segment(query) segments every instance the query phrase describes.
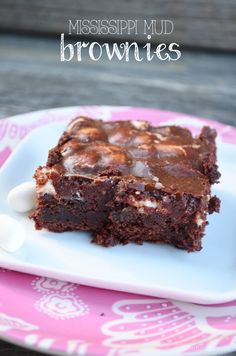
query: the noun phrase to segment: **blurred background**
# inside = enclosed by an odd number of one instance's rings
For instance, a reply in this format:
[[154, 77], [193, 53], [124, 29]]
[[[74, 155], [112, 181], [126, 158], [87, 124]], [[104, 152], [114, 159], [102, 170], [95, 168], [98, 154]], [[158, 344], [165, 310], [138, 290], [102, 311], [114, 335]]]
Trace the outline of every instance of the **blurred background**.
[[[62, 0], [0, 0], [0, 32], [0, 118], [29, 111], [62, 106], [100, 104], [150, 107], [183, 112], [226, 122], [231, 124], [235, 124], [236, 97], [236, 0], [174, 0], [170, 1], [160, 0], [122, 0], [114, 2], [103, 0], [98, 1]], [[107, 60], [105, 56], [96, 63], [87, 57], [81, 62], [60, 62], [59, 46], [61, 32], [68, 33], [68, 19], [171, 19], [174, 24], [174, 32], [167, 36], [152, 36], [152, 42], [163, 43], [179, 42], [182, 55], [181, 59], [176, 62], [154, 60], [150, 62], [137, 62], [131, 58], [130, 62]], [[135, 40], [142, 44], [148, 41], [146, 35], [139, 34], [138, 36], [115, 36], [90, 38], [90, 40], [101, 41]]]

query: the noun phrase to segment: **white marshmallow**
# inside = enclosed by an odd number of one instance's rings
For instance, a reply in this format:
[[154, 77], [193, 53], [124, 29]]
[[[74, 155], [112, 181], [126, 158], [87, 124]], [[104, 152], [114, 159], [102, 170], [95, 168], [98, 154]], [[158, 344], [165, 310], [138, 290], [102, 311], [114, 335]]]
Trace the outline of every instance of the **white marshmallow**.
[[9, 206], [15, 211], [20, 213], [24, 213], [29, 211], [35, 207], [35, 183], [31, 182], [26, 182], [17, 186], [10, 191], [7, 198]]
[[21, 248], [25, 240], [25, 234], [24, 229], [20, 223], [16, 220], [9, 216], [5, 214], [0, 214], [0, 248], [1, 248], [7, 252], [13, 253], [14, 252]]
[[46, 183], [42, 186], [41, 185], [38, 189], [38, 193], [43, 195], [46, 194], [52, 195], [56, 195], [56, 192], [51, 179], [48, 179]]

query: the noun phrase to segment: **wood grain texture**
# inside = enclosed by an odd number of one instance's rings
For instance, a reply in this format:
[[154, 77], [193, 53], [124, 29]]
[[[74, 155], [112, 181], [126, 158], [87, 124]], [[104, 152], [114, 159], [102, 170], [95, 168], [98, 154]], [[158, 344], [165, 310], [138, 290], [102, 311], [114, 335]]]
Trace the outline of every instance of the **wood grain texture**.
[[44, 356], [45, 354], [33, 351], [8, 343], [4, 341], [0, 340], [0, 355], [3, 356]]
[[[62, 32], [68, 33], [68, 19], [128, 19], [170, 19], [174, 22], [175, 28], [173, 34], [166, 36], [153, 36], [152, 39], [155, 43], [159, 43], [163, 41], [167, 43], [175, 42], [188, 47], [221, 49], [228, 50], [236, 50], [236, 4], [235, 0], [177, 0], [172, 0], [168, 1], [164, 0], [127, 0], [113, 1], [103, 0], [95, 1], [89, 0], [85, 1], [79, 0], [49, 0], [45, 1], [39, 0], [0, 0], [0, 11], [1, 15], [0, 28], [6, 31], [20, 31], [34, 33], [48, 33], [57, 35]], [[147, 40], [146, 35], [138, 34], [140, 35], [127, 37], [130, 40], [134, 39], [143, 42]], [[124, 38], [128, 36], [112, 37], [112, 40]]]
[[206, 117], [230, 124], [236, 125], [236, 54], [223, 54], [183, 51], [181, 59], [177, 62], [161, 62], [157, 60], [148, 63], [131, 60], [127, 62], [109, 61], [105, 59], [95, 62], [86, 57], [79, 63], [75, 61], [61, 63], [59, 56], [59, 39], [37, 38], [1, 35], [0, 40], [0, 117], [12, 115], [45, 108], [76, 105], [110, 105], [141, 106], [183, 112], [199, 116]]

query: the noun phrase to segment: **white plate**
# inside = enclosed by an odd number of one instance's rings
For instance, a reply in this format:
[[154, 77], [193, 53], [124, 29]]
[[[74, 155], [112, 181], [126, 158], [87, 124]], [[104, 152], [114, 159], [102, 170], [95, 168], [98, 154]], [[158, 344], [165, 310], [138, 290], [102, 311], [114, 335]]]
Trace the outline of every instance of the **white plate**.
[[221, 184], [214, 187], [214, 191], [222, 200], [221, 213], [209, 217], [210, 224], [207, 228], [202, 251], [195, 253], [191, 253], [169, 246], [146, 243], [142, 246], [133, 244], [108, 248], [104, 248], [90, 243], [90, 233], [68, 232], [61, 234], [34, 230], [33, 222], [28, 219], [26, 215], [13, 213], [7, 205], [6, 198], [10, 189], [20, 183], [31, 179], [37, 166], [45, 164], [47, 155], [48, 149], [54, 146], [64, 128], [65, 124], [50, 124], [34, 131], [22, 141], [0, 171], [0, 213], [6, 213], [16, 218], [25, 226], [27, 233], [27, 240], [23, 247], [14, 254], [0, 253], [0, 266], [18, 271], [51, 277], [87, 285], [117, 290], [202, 303], [217, 303], [231, 300], [236, 298], [236, 226], [235, 222], [236, 200], [236, 190], [235, 186], [236, 168], [235, 162], [236, 152], [236, 146], [218, 141], [218, 154], [220, 169], [222, 173]]

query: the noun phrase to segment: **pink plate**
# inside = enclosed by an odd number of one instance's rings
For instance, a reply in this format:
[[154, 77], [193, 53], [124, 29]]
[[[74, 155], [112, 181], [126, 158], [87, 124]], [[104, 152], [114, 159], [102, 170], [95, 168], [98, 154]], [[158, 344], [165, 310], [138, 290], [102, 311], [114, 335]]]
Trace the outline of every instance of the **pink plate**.
[[[195, 355], [220, 354], [231, 351], [236, 350], [236, 301], [217, 305], [205, 306], [100, 289], [78, 285], [45, 277], [37, 277], [7, 270], [0, 269], [0, 337], [4, 339], [23, 346], [50, 353], [89, 355], [170, 355], [191, 354]], [[222, 140], [236, 145], [236, 129], [219, 123], [178, 113], [138, 108], [98, 106], [76, 107], [49, 110], [20, 115], [0, 121], [0, 166], [7, 159], [16, 145], [27, 133], [35, 128], [52, 122], [67, 121], [77, 115], [84, 115], [92, 117], [99, 117], [110, 120], [121, 119], [148, 119], [152, 122], [157, 123], [180, 124], [189, 127], [193, 132], [198, 132], [203, 123], [208, 124], [216, 128]]]

